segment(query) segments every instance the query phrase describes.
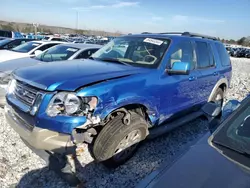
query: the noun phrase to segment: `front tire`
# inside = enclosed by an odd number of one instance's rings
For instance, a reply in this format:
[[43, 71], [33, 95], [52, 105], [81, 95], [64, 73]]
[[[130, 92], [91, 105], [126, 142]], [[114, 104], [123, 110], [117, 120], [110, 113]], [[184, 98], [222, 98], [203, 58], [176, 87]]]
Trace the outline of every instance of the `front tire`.
[[118, 112], [116, 116], [108, 122], [100, 132], [97, 137], [94, 143], [93, 148], [93, 155], [96, 160], [102, 162], [106, 166], [110, 168], [114, 168], [124, 163], [133, 156], [136, 151], [138, 147], [139, 142], [145, 139], [147, 135], [148, 131], [148, 126], [146, 121], [138, 114], [134, 112], [130, 112], [131, 114], [131, 120], [128, 125], [124, 124], [123, 121], [124, 114]]

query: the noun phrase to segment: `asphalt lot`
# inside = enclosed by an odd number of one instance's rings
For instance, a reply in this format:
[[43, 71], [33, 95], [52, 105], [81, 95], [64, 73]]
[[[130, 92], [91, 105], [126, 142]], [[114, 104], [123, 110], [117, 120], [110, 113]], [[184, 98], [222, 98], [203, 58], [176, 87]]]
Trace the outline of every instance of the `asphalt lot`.
[[[121, 188], [126, 187], [128, 188], [133, 187], [139, 183], [143, 178], [159, 167], [163, 163], [170, 163], [174, 160], [187, 148], [201, 137], [207, 130], [207, 122], [202, 119], [198, 119], [192, 122], [156, 139], [143, 143], [135, 156], [125, 164], [114, 170], [109, 170], [99, 164], [96, 164], [87, 153], [79, 158], [81, 162], [81, 166], [78, 167], [78, 177], [85, 182], [85, 186], [90, 188], [101, 187], [106, 187], [110, 188], [117, 187]], [[23, 143], [17, 134], [13, 131], [11, 127], [7, 125], [1, 109], [0, 116], [0, 187], [7, 187], [15, 185], [18, 187], [36, 187], [40, 188], [47, 187], [70, 187], [53, 172], [48, 169], [42, 159], [41, 159], [29, 150]], [[244, 98], [250, 90], [250, 59], [240, 58], [232, 58], [233, 72], [233, 77], [231, 87], [228, 91], [227, 100], [232, 99], [236, 99], [240, 100]]]

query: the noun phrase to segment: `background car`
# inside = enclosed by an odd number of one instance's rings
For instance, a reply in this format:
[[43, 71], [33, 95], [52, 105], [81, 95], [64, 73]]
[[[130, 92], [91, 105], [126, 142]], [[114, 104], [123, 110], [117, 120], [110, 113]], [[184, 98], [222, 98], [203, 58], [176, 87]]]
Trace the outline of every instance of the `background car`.
[[[186, 187], [195, 188], [204, 188], [219, 187], [234, 188], [238, 187], [243, 188], [248, 188], [250, 175], [249, 170], [249, 154], [241, 150], [247, 151], [249, 144], [245, 140], [249, 139], [249, 123], [244, 124], [246, 125], [243, 131], [244, 120], [247, 115], [249, 118], [249, 109], [250, 99], [248, 96], [244, 101], [231, 100], [226, 103], [223, 109], [222, 114], [218, 119], [214, 119], [211, 112], [215, 112], [210, 107], [208, 111], [204, 111], [204, 115], [208, 116], [208, 125], [209, 131], [195, 143], [188, 148], [185, 152], [170, 165], [166, 163], [161, 166], [161, 167], [144, 178], [135, 188], [164, 188], [167, 186], [173, 188], [182, 188]], [[194, 182], [193, 176], [197, 178]], [[177, 182], [175, 177], [179, 177]], [[243, 136], [239, 134], [243, 132]], [[245, 111], [243, 110], [245, 105]]]
[[247, 51], [246, 49], [245, 56], [246, 58], [250, 58], [250, 49], [248, 49]]
[[59, 41], [68, 42], [64, 39], [59, 37], [51, 36], [46, 36], [42, 39], [44, 40], [53, 41]]
[[9, 50], [1, 50], [0, 53], [0, 62], [6, 61], [8, 60], [20, 58], [25, 57], [33, 56], [37, 55], [41, 53], [47, 49], [56, 45], [61, 44], [64, 42], [56, 41], [31, 41], [18, 46]]
[[2, 50], [7, 49], [5, 50], [11, 49], [15, 47], [25, 43], [28, 42], [32, 41], [32, 39], [21, 38], [19, 39], [6, 38], [0, 41], [0, 50]]
[[10, 31], [4, 30], [0, 30], [0, 37], [15, 38], [23, 38], [22, 34], [19, 32]]
[[78, 44], [74, 43], [70, 44], [71, 43], [67, 43], [65, 44], [61, 44], [53, 47], [47, 50], [43, 53], [33, 58], [35, 60], [47, 62], [56, 61], [68, 60], [79, 59], [84, 59], [89, 57], [100, 48], [102, 47], [101, 45], [89, 44]]

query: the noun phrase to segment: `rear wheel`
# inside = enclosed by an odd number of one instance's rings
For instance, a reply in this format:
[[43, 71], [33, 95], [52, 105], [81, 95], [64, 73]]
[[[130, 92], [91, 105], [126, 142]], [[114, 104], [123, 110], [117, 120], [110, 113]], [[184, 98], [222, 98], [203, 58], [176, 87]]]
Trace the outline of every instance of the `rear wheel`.
[[105, 166], [113, 168], [118, 166], [126, 162], [130, 158], [131, 158], [136, 151], [138, 147], [139, 142], [145, 139], [147, 135], [147, 124], [145, 120], [141, 116], [134, 112], [130, 112], [131, 114], [131, 120], [128, 125], [123, 123], [123, 119], [124, 115], [123, 113], [119, 113], [111, 120], [107, 123], [98, 135], [94, 143], [93, 148], [93, 155], [96, 160], [102, 162]]
[[214, 102], [215, 103], [222, 108], [220, 109], [222, 110], [223, 103], [224, 101], [224, 91], [220, 88], [218, 88], [214, 94], [210, 102]]

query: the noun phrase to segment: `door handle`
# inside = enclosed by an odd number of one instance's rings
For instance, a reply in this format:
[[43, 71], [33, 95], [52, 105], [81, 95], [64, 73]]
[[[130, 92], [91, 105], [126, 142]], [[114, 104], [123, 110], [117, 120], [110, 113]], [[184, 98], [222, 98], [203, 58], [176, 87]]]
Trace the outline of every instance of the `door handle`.
[[218, 72], [214, 72], [213, 75], [216, 76], [220, 74]]
[[189, 77], [189, 81], [193, 81], [197, 79], [198, 78], [194, 76], [190, 76], [192, 77]]

